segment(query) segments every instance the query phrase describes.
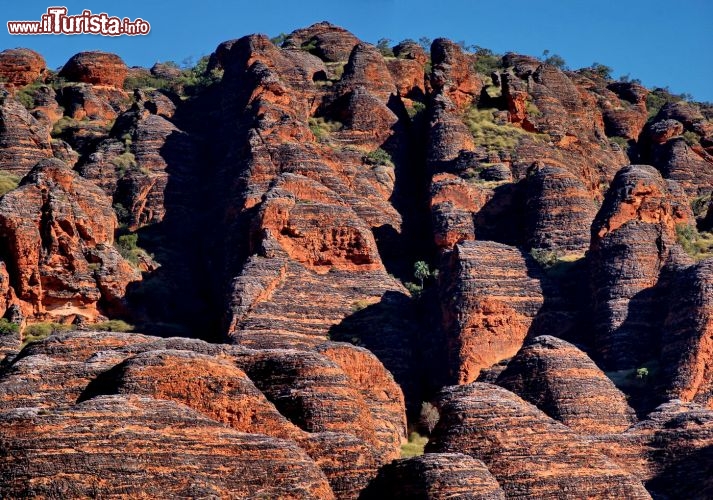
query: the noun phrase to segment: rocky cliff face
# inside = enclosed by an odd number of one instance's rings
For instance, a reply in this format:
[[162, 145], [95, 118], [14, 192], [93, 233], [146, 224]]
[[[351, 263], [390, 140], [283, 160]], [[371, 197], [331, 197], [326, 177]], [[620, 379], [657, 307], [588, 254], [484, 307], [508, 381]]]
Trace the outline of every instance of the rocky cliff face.
[[[636, 83], [611, 81], [591, 68], [569, 72], [530, 56], [475, 54], [442, 37], [425, 47], [409, 39], [390, 48], [368, 44], [340, 27], [322, 22], [281, 37], [278, 46], [262, 34], [226, 41], [192, 70], [161, 62], [150, 69], [128, 68], [119, 56], [100, 52], [78, 53], [55, 75], [39, 54], [21, 48], [0, 52], [0, 421], [0, 496], [151, 496], [320, 498], [447, 497], [460, 495], [479, 498], [710, 497], [710, 411], [713, 399], [711, 329], [713, 131], [709, 108]], [[429, 439], [425, 455], [399, 460], [401, 446], [414, 429]], [[124, 325], [106, 319], [123, 319], [143, 333], [94, 332]]]
[[595, 497], [650, 498], [640, 482], [592, 448], [567, 427], [556, 422], [534, 407], [507, 390], [487, 384], [474, 383], [445, 389], [437, 398], [441, 417], [426, 449], [430, 452], [463, 453], [483, 461], [505, 491], [506, 496], [545, 497], [566, 498], [568, 491], [576, 492], [576, 496]]
[[572, 345], [560, 339], [542, 335], [529, 341], [508, 364], [497, 380], [498, 384], [512, 391], [539, 408], [553, 418], [582, 434], [595, 434], [623, 432], [636, 422], [634, 412], [628, 405], [624, 396], [595, 364], [582, 352]]

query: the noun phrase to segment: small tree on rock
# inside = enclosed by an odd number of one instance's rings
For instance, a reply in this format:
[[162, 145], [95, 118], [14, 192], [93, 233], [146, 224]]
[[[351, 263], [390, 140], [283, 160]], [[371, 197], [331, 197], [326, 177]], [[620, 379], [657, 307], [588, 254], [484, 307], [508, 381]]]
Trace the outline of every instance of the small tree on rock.
[[439, 413], [436, 407], [432, 404], [428, 402], [423, 402], [421, 408], [419, 423], [428, 433], [430, 435], [437, 423], [440, 417]]
[[429, 265], [424, 261], [417, 261], [414, 265], [414, 277], [420, 281], [420, 285], [423, 289], [425, 279], [431, 276], [431, 271]]

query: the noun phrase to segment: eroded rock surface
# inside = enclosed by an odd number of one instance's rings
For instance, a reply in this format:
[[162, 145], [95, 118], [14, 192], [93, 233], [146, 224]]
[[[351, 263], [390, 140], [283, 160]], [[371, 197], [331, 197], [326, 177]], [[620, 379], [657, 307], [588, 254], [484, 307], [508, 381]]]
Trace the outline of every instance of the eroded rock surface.
[[42, 76], [46, 69], [46, 63], [43, 57], [35, 51], [24, 48], [18, 48], [16, 49], [7, 49], [0, 52], [0, 81], [17, 87], [21, 87], [32, 83]]
[[462, 498], [501, 500], [506, 498], [497, 481], [482, 462], [467, 455], [456, 453], [429, 453], [422, 456], [394, 461], [380, 469], [379, 474], [362, 494], [360, 498], [367, 499], [398, 498], [427, 498], [431, 499]]
[[140, 496], [191, 496], [246, 497], [262, 494], [287, 498], [334, 498], [324, 475], [301, 449], [290, 442], [264, 436], [235, 432], [177, 403], [133, 396], [104, 396], [64, 410], [41, 413], [31, 409], [17, 410], [0, 415], [3, 424], [0, 433], [3, 442], [2, 467], [6, 473], [0, 481], [0, 492], [6, 497], [59, 495], [72, 497], [101, 495]]
[[498, 361], [513, 356], [521, 347], [535, 316], [543, 305], [542, 289], [538, 277], [537, 264], [515, 247], [484, 241], [474, 241], [456, 245], [447, 268], [441, 278], [442, 287], [441, 301], [450, 356], [452, 378], [459, 383], [473, 382], [478, 376], [481, 369], [489, 367]]
[[567, 427], [551, 419], [535, 407], [505, 389], [488, 384], [473, 383], [444, 389], [439, 396], [440, 419], [426, 448], [426, 452], [445, 453], [463, 453], [483, 461], [502, 487], [506, 496], [568, 498], [572, 496], [589, 497], [651, 498], [638, 480], [600, 453]]
[[0, 199], [0, 232], [4, 241], [4, 250], [12, 284], [25, 316], [60, 318], [79, 315], [93, 320], [100, 312], [98, 303], [102, 301], [106, 310], [120, 311], [127, 284], [141, 279], [140, 274], [114, 249], [114, 231], [117, 226], [116, 216], [106, 195], [95, 184], [83, 179], [58, 160], [45, 160], [38, 163], [24, 179], [22, 186]]
[[88, 52], [81, 52], [73, 56], [63, 67], [58, 75], [72, 81], [122, 88], [128, 70], [125, 64], [121, 58], [115, 54], [97, 51], [92, 51]]
[[497, 384], [513, 392], [533, 404], [553, 418], [563, 423], [573, 430], [584, 435], [623, 432], [636, 422], [634, 412], [628, 405], [625, 397], [585, 353], [566, 341], [548, 336], [540, 336], [529, 341], [508, 364], [506, 369], [497, 377]]

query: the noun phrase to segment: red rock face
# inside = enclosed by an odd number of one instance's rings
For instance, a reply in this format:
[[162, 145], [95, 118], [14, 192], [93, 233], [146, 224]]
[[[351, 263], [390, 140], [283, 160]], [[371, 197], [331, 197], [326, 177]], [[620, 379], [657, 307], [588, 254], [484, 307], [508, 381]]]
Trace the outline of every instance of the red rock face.
[[463, 52], [459, 46], [449, 40], [440, 38], [433, 41], [431, 52], [433, 69], [431, 75], [431, 85], [435, 92], [441, 94], [451, 100], [457, 108], [464, 109], [477, 101], [483, 86], [482, 82], [473, 69], [473, 58]]
[[351, 384], [355, 386], [362, 396], [375, 422], [376, 448], [380, 450], [384, 459], [398, 458], [398, 450], [405, 437], [406, 422], [404, 410], [405, 404], [401, 388], [397, 385], [392, 376], [375, 356], [365, 349], [342, 343], [326, 343], [319, 346], [317, 350], [334, 362], [343, 370]]
[[[49, 412], [44, 415], [24, 412], [3, 414], [2, 440], [10, 446], [27, 450], [31, 468], [5, 455], [2, 469], [9, 472], [0, 483], [3, 496], [48, 496], [58, 493], [72, 497], [97, 495], [160, 496], [164, 495], [177, 496], [207, 495], [248, 497], [261, 493], [286, 498], [334, 498], [325, 477], [304, 452], [290, 442], [231, 430], [179, 404], [134, 396], [107, 396], [77, 405], [66, 410]], [[52, 472], [40, 481], [32, 481], [41, 470]], [[69, 452], [78, 442], [82, 443], [81, 450]]]
[[546, 497], [561, 498], [563, 491], [577, 491], [577, 496], [590, 497], [651, 498], [640, 482], [597, 451], [568, 428], [550, 418], [509, 391], [489, 384], [474, 383], [468, 385], [445, 388], [439, 396], [440, 419], [426, 448], [428, 453], [463, 453], [483, 461], [498, 481], [507, 496]]
[[73, 56], [64, 66], [58, 75], [67, 79], [70, 81], [88, 83], [99, 85], [115, 87], [121, 89], [127, 74], [127, 67], [120, 57], [114, 54], [97, 51], [91, 52], [81, 52]]
[[674, 209], [675, 203], [667, 185], [652, 166], [628, 166], [618, 173], [592, 226], [592, 241], [590, 250], [592, 291], [594, 301], [592, 314], [596, 321], [598, 352], [607, 367], [623, 369], [639, 366], [655, 356], [654, 350], [655, 328], [661, 318], [654, 288], [664, 265], [684, 258], [676, 245], [675, 228], [676, 224], [689, 222], [688, 215]]
[[596, 213], [596, 206], [591, 194], [578, 178], [565, 169], [556, 167], [545, 166], [541, 168], [534, 167], [527, 177], [527, 198], [526, 203], [527, 219], [527, 245], [533, 248], [543, 248], [561, 251], [565, 253], [583, 253], [589, 246], [589, 225]]
[[[209, 419], [250, 435], [266, 435], [287, 440], [303, 449], [326, 475], [333, 491], [339, 498], [356, 498], [382, 464], [396, 456], [405, 431], [405, 416], [401, 391], [375, 357], [365, 350], [343, 344], [327, 343], [313, 351], [281, 350], [255, 351], [235, 346], [212, 344], [190, 339], [163, 339], [136, 334], [78, 332], [55, 335], [43, 342], [30, 345], [16, 363], [0, 377], [0, 399], [6, 409], [32, 406], [64, 412], [78, 400], [94, 400], [104, 394], [138, 395], [148, 398], [173, 401], [190, 407]], [[38, 371], [47, 374], [50, 379], [37, 378]], [[330, 357], [343, 364], [344, 368], [332, 361]]]
[[49, 131], [40, 123], [18, 102], [8, 97], [0, 98], [0, 169], [12, 172], [23, 177], [39, 160], [48, 158], [52, 156], [52, 151], [50, 143]]
[[24, 313], [28, 316], [47, 317], [58, 319], [80, 315], [91, 319], [100, 314], [98, 303], [101, 299], [109, 309], [121, 308], [121, 301], [128, 284], [141, 279], [139, 273], [124, 260], [113, 246], [116, 218], [109, 200], [99, 188], [80, 177], [57, 160], [47, 160], [39, 163], [24, 180], [23, 186], [0, 199], [0, 230], [6, 246], [5, 251], [10, 259], [8, 263], [12, 283]]
[[361, 87], [384, 103], [388, 102], [390, 96], [396, 94], [396, 89], [384, 59], [376, 48], [368, 44], [361, 43], [355, 46], [344, 69], [344, 73], [338, 85], [338, 92], [343, 94]]
[[21, 87], [34, 82], [42, 76], [46, 70], [46, 63], [43, 57], [35, 51], [29, 49], [19, 48], [17, 49], [7, 49], [0, 52], [0, 81], [17, 87]]
[[713, 355], [713, 338], [711, 334], [713, 330], [713, 260], [707, 259], [683, 271], [676, 277], [670, 293], [669, 311], [663, 328], [661, 365], [667, 390], [666, 396], [672, 399], [679, 399], [685, 402], [693, 401], [713, 410], [713, 367], [710, 362]]
[[505, 500], [505, 494], [496, 480], [481, 461], [466, 455], [457, 453], [429, 453], [422, 456], [395, 461], [381, 468], [377, 477], [363, 493], [361, 498], [370, 499], [395, 498], [418, 498], [441, 499], [453, 498], [458, 496], [497, 500]]
[[78, 120], [112, 121], [116, 119], [119, 113], [128, 109], [129, 95], [122, 90], [115, 88], [105, 88], [87, 84], [73, 84], [62, 87], [59, 93], [59, 100], [65, 108], [65, 114], [73, 119]]
[[289, 35], [284, 46], [289, 47], [299, 48], [307, 46], [313, 46], [312, 52], [319, 56], [322, 60], [330, 62], [343, 62], [347, 60], [354, 47], [360, 42], [356, 37], [346, 30], [327, 22], [319, 22], [307, 28], [296, 30]]
[[599, 437], [592, 440], [592, 446], [646, 484], [647, 489], [655, 496], [684, 496], [690, 498], [708, 498], [713, 490], [713, 484], [711, 480], [711, 453], [713, 441], [713, 412], [693, 403], [682, 403], [677, 400], [657, 407], [647, 418], [623, 433]]
[[148, 351], [133, 357], [115, 368], [115, 386], [111, 392], [119, 394], [138, 394], [158, 399], [171, 400], [184, 404], [217, 421], [222, 422], [239, 431], [254, 434], [262, 434], [289, 439], [300, 433], [298, 429], [287, 421], [252, 383], [245, 373], [228, 360], [187, 351], [173, 350]]
[[541, 336], [529, 341], [508, 364], [497, 380], [498, 385], [510, 390], [575, 431], [584, 435], [623, 432], [636, 422], [634, 411], [629, 407], [624, 396], [586, 354], [563, 340], [548, 336]]
[[452, 379], [460, 383], [469, 383], [477, 378], [481, 370], [512, 356], [520, 349], [535, 316], [543, 304], [542, 290], [538, 279], [531, 277], [536, 265], [522, 254], [518, 249], [497, 243], [476, 241], [457, 244], [441, 279], [441, 301], [450, 354]]
[[595, 84], [593, 90], [600, 96], [599, 105], [602, 110], [606, 133], [610, 137], [623, 137], [630, 140], [637, 140], [643, 129], [648, 117], [646, 98], [649, 93], [648, 89], [634, 83], [624, 82], [613, 82], [604, 89]]
[[[120, 313], [151, 334], [198, 336], [212, 341], [81, 331], [60, 333], [21, 349], [22, 334], [3, 321], [0, 338], [0, 440], [31, 463], [5, 462], [0, 496], [147, 496], [325, 498], [424, 496], [647, 498], [640, 481], [657, 497], [711, 497], [708, 407], [711, 403], [710, 261], [694, 264], [676, 242], [678, 225], [697, 225], [700, 231], [713, 226], [701, 211], [710, 194], [713, 135], [708, 108], [670, 102], [649, 122], [646, 89], [636, 84], [610, 81], [590, 71], [564, 71], [530, 56], [506, 55], [493, 75], [477, 74], [476, 58], [445, 38], [434, 41], [430, 59], [414, 41], [396, 45], [391, 58], [337, 26], [321, 23], [290, 34], [280, 48], [260, 34], [220, 43], [198, 85], [180, 85], [176, 68], [131, 69], [132, 82], [151, 77], [166, 79], [172, 90], [122, 89], [128, 69], [115, 55], [78, 53], [61, 72], [71, 83], [17, 88], [42, 71], [36, 59], [8, 70], [17, 80], [0, 99], [0, 177], [3, 189], [24, 175], [21, 185], [0, 198], [0, 314], [15, 325], [47, 321], [87, 323]], [[505, 385], [539, 410], [503, 389], [481, 383], [446, 389], [440, 398], [441, 418], [424, 457], [393, 462], [424, 401], [431, 401], [443, 383], [467, 384], [475, 379]], [[144, 251], [134, 268], [112, 247], [117, 226], [138, 236]], [[120, 448], [137, 451], [124, 461], [100, 440], [114, 432]], [[419, 260], [440, 271], [422, 278], [413, 272]], [[531, 249], [545, 249], [532, 255], [561, 258], [551, 267], [530, 257]], [[625, 394], [614, 386], [592, 360], [600, 363]], [[629, 166], [629, 155], [652, 166]]]
[[424, 64], [420, 60], [408, 58], [397, 58], [386, 62], [389, 71], [400, 96], [416, 99], [421, 99], [425, 97], [424, 74]]

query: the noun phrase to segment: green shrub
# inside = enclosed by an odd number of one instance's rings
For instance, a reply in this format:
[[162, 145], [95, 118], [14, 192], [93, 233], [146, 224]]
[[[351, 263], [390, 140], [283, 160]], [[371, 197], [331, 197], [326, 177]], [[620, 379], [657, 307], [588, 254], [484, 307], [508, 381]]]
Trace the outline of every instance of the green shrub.
[[54, 125], [50, 135], [54, 138], [60, 137], [69, 129], [77, 126], [77, 121], [73, 118], [66, 116], [62, 116]]
[[[508, 153], [512, 153], [525, 135], [529, 133], [522, 129], [509, 124], [500, 125], [495, 122], [494, 115], [495, 109], [478, 109], [472, 106], [464, 115], [463, 121], [468, 127], [474, 139], [475, 144], [486, 148], [488, 152], [497, 153], [503, 152]], [[529, 134], [536, 138], [538, 134]]]
[[278, 35], [274, 37], [273, 36], [270, 40], [275, 46], [280, 47], [281, 47], [288, 37], [288, 35], [283, 32]]
[[384, 57], [394, 57], [394, 53], [391, 47], [390, 48], [391, 40], [386, 38], [382, 38], [377, 42], [376, 47]]
[[118, 233], [120, 233], [116, 239], [114, 245], [119, 252], [121, 256], [135, 267], [137, 267], [142, 260], [149, 260], [153, 259], [153, 255], [148, 253], [138, 245], [138, 234], [134, 233], [127, 233], [125, 228], [121, 228]]
[[1, 196], [14, 189], [18, 187], [20, 180], [20, 176], [10, 172], [0, 170], [0, 196]]
[[30, 110], [34, 108], [36, 104], [34, 96], [38, 89], [45, 84], [41, 81], [37, 81], [27, 85], [22, 88], [16, 93], [15, 97], [26, 109]]
[[139, 259], [138, 251], [141, 249], [138, 246], [138, 234], [134, 233], [120, 235], [116, 240], [115, 246], [123, 257], [128, 261], [137, 266]]
[[140, 73], [132, 74], [130, 73], [126, 78], [123, 86], [124, 90], [129, 91], [136, 89], [173, 89], [175, 83], [164, 78], [160, 78], [150, 74]]
[[694, 132], [692, 131], [686, 131], [683, 133], [683, 137], [685, 141], [688, 145], [692, 147], [693, 146], [700, 145], [700, 136]]
[[558, 260], [558, 256], [555, 251], [543, 248], [534, 248], [530, 250], [530, 254], [537, 263], [544, 269], [550, 269], [556, 264]]
[[334, 75], [333, 78], [334, 80], [338, 80], [342, 77], [346, 63], [344, 62], [328, 62], [324, 64], [330, 71]]
[[713, 233], [705, 232], [699, 232], [694, 226], [686, 224], [678, 224], [676, 227], [676, 233], [677, 241], [686, 253], [696, 260], [701, 260], [713, 256]]
[[406, 282], [405, 281], [404, 286], [411, 294], [413, 298], [418, 298], [421, 294], [423, 291], [423, 287], [415, 283], [411, 282]]
[[419, 424], [421, 428], [427, 431], [428, 435], [430, 435], [435, 427], [440, 417], [438, 410], [434, 405], [429, 402], [422, 402], [421, 410], [419, 417]]
[[19, 326], [16, 324], [11, 322], [5, 318], [0, 318], [0, 335], [13, 335], [19, 333]]
[[390, 154], [381, 148], [377, 148], [377, 149], [365, 155], [362, 159], [366, 164], [374, 166], [386, 166], [393, 167], [394, 165]]
[[70, 331], [76, 328], [74, 325], [69, 325], [51, 322], [42, 322], [28, 325], [25, 329], [23, 333], [24, 338], [23, 345], [42, 340], [48, 337], [53, 333]]
[[542, 113], [539, 109], [535, 104], [535, 103], [528, 99], [526, 102], [525, 108], [528, 116], [534, 118], [538, 117], [542, 115]]
[[303, 42], [300, 48], [305, 51], [314, 54], [316, 53], [317, 46], [317, 42], [316, 38], [313, 38], [309, 40], [304, 42]]
[[190, 96], [197, 95], [201, 93], [212, 85], [221, 81], [224, 73], [223, 69], [214, 69], [208, 71], [209, 56], [202, 56], [194, 66], [184, 69], [182, 75], [177, 79], [177, 83], [183, 87], [184, 93]]
[[372, 300], [367, 299], [363, 299], [353, 303], [351, 307], [353, 312], [357, 312], [362, 310], [368, 307], [374, 303]]
[[116, 214], [118, 222], [123, 226], [127, 225], [129, 221], [131, 215], [129, 210], [123, 206], [123, 204], [117, 202], [112, 206]]
[[679, 102], [688, 97], [686, 94], [674, 94], [666, 87], [662, 88], [656, 88], [647, 95], [646, 102], [649, 119], [654, 118], [665, 104]]
[[502, 56], [493, 52], [492, 50], [478, 46], [474, 46], [475, 61], [474, 68], [476, 72], [489, 77], [493, 72], [503, 68]]
[[696, 218], [703, 217], [707, 214], [708, 207], [711, 201], [711, 193], [706, 195], [698, 196], [691, 201], [691, 208]]
[[408, 458], [423, 455], [425, 447], [428, 442], [428, 437], [422, 436], [416, 432], [413, 432], [409, 435], [407, 443], [402, 444], [401, 449], [401, 458]]
[[584, 254], [570, 254], [556, 257], [556, 262], [547, 269], [547, 275], [558, 280], [566, 279], [570, 272], [577, 267], [584, 257]]
[[620, 389], [625, 391], [647, 387], [655, 384], [660, 367], [658, 361], [654, 360], [650, 360], [638, 368], [634, 368], [608, 372], [605, 372], [606, 376]]
[[426, 107], [424, 103], [417, 101], [413, 101], [411, 106], [406, 108], [408, 114], [411, 119], [414, 119], [416, 116], [425, 111]]
[[111, 162], [118, 170], [119, 177], [123, 177], [128, 171], [136, 169], [138, 165], [134, 154], [130, 152], [126, 152], [112, 159]]
[[326, 141], [331, 133], [339, 131], [343, 126], [340, 122], [327, 120], [322, 117], [310, 117], [308, 124], [310, 129], [317, 139], [321, 142]]
[[420, 283], [421, 288], [425, 287], [424, 286], [424, 280], [434, 275], [430, 268], [428, 264], [424, 261], [418, 261], [414, 263], [414, 277], [421, 282]]
[[603, 64], [596, 62], [594, 62], [590, 67], [584, 68], [579, 71], [588, 76], [602, 78], [606, 80], [611, 80], [612, 78], [611, 74], [613, 70], [612, 68]]
[[556, 67], [562, 70], [566, 70], [567, 68], [566, 61], [562, 57], [557, 54], [550, 54], [548, 50], [543, 52], [543, 56], [545, 56], [544, 62], [551, 65]]
[[609, 137], [609, 141], [618, 145], [625, 151], [628, 147], [629, 143], [627, 138], [619, 136], [611, 136], [613, 137]]
[[28, 325], [25, 329], [24, 333], [26, 337], [31, 337], [44, 338], [48, 336], [53, 332], [51, 323], [37, 323], [35, 324]]
[[122, 320], [108, 320], [108, 321], [97, 323], [92, 327], [98, 331], [121, 332], [130, 332], [134, 330], [134, 326]]

